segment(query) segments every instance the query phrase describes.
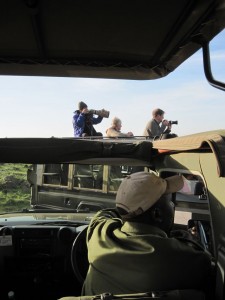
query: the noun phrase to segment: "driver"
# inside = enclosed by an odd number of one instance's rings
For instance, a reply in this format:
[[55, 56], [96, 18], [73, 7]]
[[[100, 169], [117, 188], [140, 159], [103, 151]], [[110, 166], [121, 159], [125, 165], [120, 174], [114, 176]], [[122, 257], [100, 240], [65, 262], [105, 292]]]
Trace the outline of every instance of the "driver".
[[153, 291], [161, 291], [177, 289], [198, 289], [205, 290], [209, 282], [209, 277], [211, 270], [211, 256], [194, 243], [187, 241], [187, 237], [183, 238], [170, 237], [170, 232], [174, 222], [174, 204], [170, 193], [175, 193], [183, 187], [183, 177], [178, 175], [163, 179], [152, 173], [144, 172], [138, 172], [130, 175], [123, 180], [118, 190], [116, 198], [116, 209], [107, 209], [98, 212], [92, 220], [88, 228], [87, 237], [89, 268], [83, 287], [82, 295], [94, 295], [109, 292], [115, 294], [135, 293]]

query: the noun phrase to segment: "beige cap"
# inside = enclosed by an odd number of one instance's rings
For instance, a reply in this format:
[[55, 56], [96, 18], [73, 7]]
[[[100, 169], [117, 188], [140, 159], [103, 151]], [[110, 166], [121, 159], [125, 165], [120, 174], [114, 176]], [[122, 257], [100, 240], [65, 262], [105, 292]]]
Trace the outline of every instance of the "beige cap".
[[153, 173], [143, 172], [138, 172], [130, 175], [125, 178], [122, 182], [118, 190], [116, 198], [116, 206], [122, 208], [127, 211], [126, 218], [133, 217], [137, 215], [141, 214], [147, 210], [156, 203], [163, 194], [173, 193], [178, 191], [182, 188], [184, 183], [182, 176], [177, 175], [169, 177], [165, 179], [161, 178], [157, 176]]

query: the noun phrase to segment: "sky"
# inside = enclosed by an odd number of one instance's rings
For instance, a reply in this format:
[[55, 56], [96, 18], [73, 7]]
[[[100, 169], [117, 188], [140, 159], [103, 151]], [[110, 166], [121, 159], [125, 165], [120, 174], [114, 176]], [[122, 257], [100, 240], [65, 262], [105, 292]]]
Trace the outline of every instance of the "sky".
[[[212, 87], [206, 80], [203, 69], [202, 56], [202, 51], [200, 50], [166, 77], [160, 79], [140, 81], [132, 80], [96, 79], [82, 78], [68, 78], [0, 76], [0, 138], [9, 137], [73, 137], [72, 114], [77, 108], [79, 101], [84, 101], [91, 109], [105, 109], [111, 112], [109, 118], [104, 118], [102, 122], [94, 127], [105, 135], [106, 128], [110, 127], [112, 118], [117, 115], [122, 121], [122, 132], [132, 131], [134, 135], [141, 136], [147, 123], [152, 117], [151, 113], [154, 108], [162, 108], [165, 112], [165, 119], [174, 121], [178, 121], [178, 125], [173, 125], [172, 132], [180, 136], [200, 132], [221, 129], [225, 129], [225, 95], [224, 91]], [[213, 63], [212, 67], [215, 79], [225, 82], [225, 31], [213, 41], [212, 52]]]

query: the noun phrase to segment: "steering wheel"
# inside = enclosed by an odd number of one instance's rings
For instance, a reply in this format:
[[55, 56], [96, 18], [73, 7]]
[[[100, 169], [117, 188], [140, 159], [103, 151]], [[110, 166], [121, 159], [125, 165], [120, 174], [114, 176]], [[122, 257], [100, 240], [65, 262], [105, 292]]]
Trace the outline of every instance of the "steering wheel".
[[72, 246], [71, 253], [71, 262], [73, 271], [76, 277], [81, 284], [83, 284], [84, 280], [85, 280], [89, 265], [88, 258], [88, 254], [86, 242], [86, 238], [88, 225], [80, 226], [81, 230], [75, 239]]

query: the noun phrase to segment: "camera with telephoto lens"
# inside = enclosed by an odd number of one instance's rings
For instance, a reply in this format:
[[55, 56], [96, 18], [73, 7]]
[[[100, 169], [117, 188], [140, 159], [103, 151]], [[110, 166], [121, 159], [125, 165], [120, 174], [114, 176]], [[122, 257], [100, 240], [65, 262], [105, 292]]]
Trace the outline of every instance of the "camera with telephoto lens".
[[104, 118], [108, 118], [110, 113], [109, 111], [103, 109], [99, 110], [90, 109], [89, 111], [88, 109], [88, 113], [90, 114], [94, 114], [100, 116]]
[[171, 125], [176, 124], [177, 126], [178, 122], [179, 121], [169, 121], [170, 126]]

